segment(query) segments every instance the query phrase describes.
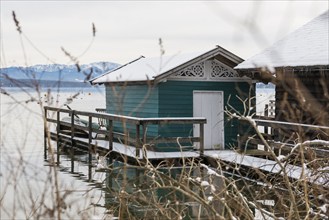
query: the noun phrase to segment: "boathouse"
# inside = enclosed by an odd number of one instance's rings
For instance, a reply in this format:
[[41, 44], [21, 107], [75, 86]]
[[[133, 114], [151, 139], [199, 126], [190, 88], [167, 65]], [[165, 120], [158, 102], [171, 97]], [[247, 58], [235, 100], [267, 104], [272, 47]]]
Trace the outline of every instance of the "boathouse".
[[[233, 68], [244, 60], [219, 46], [215, 48], [199, 52], [184, 54], [177, 54], [170, 56], [163, 56], [152, 58], [141, 57], [90, 81], [94, 84], [105, 84], [106, 90], [106, 112], [112, 114], [146, 118], [187, 117], [205, 117], [207, 122], [204, 128], [204, 149], [223, 149], [235, 146], [237, 140], [238, 128], [237, 122], [229, 120], [224, 111], [228, 108], [228, 104], [236, 110], [241, 112], [245, 111], [242, 101], [255, 96], [255, 84], [249, 77], [241, 77]], [[183, 125], [148, 126], [147, 136], [155, 139], [170, 135], [177, 137], [182, 136], [197, 136], [200, 131], [197, 125]], [[156, 145], [154, 151], [177, 151], [177, 145]], [[115, 131], [128, 133], [131, 128], [125, 127], [117, 123], [112, 126]]]
[[[241, 63], [234, 68], [242, 75], [246, 75], [254, 79], [256, 78], [266, 83], [271, 82], [276, 85], [275, 106], [275, 120], [280, 121], [303, 124], [308, 124], [320, 126], [329, 126], [329, 27], [329, 11], [328, 11], [315, 18], [308, 23], [299, 28], [260, 53]], [[321, 136], [328, 139], [329, 135], [324, 133]]]

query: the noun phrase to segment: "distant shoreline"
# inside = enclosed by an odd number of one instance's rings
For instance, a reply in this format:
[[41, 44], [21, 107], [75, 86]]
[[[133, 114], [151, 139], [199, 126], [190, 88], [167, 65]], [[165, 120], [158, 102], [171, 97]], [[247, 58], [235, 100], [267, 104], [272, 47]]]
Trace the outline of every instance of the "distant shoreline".
[[18, 88], [22, 87], [29, 88], [36, 88], [36, 86], [42, 87], [43, 88], [47, 87], [48, 88], [54, 88], [63, 87], [74, 88], [78, 87], [89, 88], [98, 87], [92, 85], [88, 82], [79, 82], [67, 81], [47, 80], [41, 80], [21, 79], [16, 79], [10, 80], [1, 78], [0, 85], [1, 87], [12, 88]]

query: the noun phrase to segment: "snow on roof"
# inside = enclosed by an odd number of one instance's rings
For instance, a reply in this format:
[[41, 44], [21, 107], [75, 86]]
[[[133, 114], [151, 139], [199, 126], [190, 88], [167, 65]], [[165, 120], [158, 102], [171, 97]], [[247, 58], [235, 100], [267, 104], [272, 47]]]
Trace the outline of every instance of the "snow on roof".
[[135, 82], [152, 80], [163, 78], [173, 70], [178, 71], [176, 68], [184, 68], [188, 66], [193, 64], [193, 62], [200, 62], [220, 54], [226, 57], [236, 63], [239, 63], [243, 61], [241, 58], [219, 46], [215, 46], [217, 47], [210, 49], [193, 53], [177, 54], [170, 56], [162, 56], [158, 57], [150, 58], [141, 57], [126, 64], [117, 68], [98, 77], [91, 80], [91, 84], [99, 84], [109, 82], [124, 82], [131, 81]]
[[201, 55], [209, 51], [209, 50], [203, 51], [193, 53], [183, 54], [178, 54], [171, 56], [165, 56], [149, 58], [141, 57], [131, 62], [105, 74], [91, 81], [94, 84], [108, 82], [114, 82], [137, 81], [141, 81], [154, 80], [155, 77], [164, 73], [189, 61], [200, 56]]
[[308, 66], [329, 65], [329, 19], [329, 11], [326, 12], [315, 18], [295, 31], [291, 33], [260, 53], [241, 63], [234, 69], [251, 69], [259, 67], [270, 67], [268, 68], [277, 67]]

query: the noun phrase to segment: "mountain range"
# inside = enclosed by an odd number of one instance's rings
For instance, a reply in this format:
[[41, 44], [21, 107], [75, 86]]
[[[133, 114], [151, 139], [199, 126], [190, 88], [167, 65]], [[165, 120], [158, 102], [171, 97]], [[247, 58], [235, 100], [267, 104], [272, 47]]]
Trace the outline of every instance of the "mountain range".
[[[90, 87], [89, 80], [112, 70], [120, 66], [121, 65], [116, 63], [110, 62], [94, 62], [94, 63], [79, 65], [50, 64], [44, 65], [41, 64], [28, 67], [22, 67], [16, 66], [5, 68], [0, 68], [0, 87], [30, 87], [37, 83], [44, 87], [55, 87], [60, 85], [62, 87]], [[276, 87], [270, 83], [267, 85], [261, 83], [257, 83], [257, 88], [269, 88], [273, 89]]]
[[62, 85], [77, 85], [90, 84], [85, 82], [87, 82], [91, 79], [103, 74], [116, 68], [120, 66], [119, 64], [111, 62], [94, 62], [94, 63], [78, 65], [52, 64], [42, 64], [26, 67], [14, 66], [0, 69], [1, 86], [15, 86], [15, 83], [19, 85], [23, 83], [25, 86], [31, 82], [38, 82], [41, 84], [45, 85], [45, 84], [49, 85], [50, 82], [61, 82]]

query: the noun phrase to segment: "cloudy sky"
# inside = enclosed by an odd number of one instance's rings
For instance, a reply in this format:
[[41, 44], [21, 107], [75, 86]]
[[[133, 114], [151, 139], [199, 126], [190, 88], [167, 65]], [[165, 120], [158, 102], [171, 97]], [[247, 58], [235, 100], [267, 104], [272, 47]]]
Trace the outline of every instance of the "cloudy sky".
[[[162, 39], [164, 51], [166, 55], [203, 50], [219, 45], [241, 57], [246, 59], [258, 52], [325, 11], [329, 8], [328, 1], [315, 0], [311, 1], [112, 1], [108, 0], [98, 1], [15, 1], [1, 0], [1, 67], [21, 65], [22, 66], [38, 64], [61, 63], [67, 64], [72, 63], [60, 48], [63, 48], [82, 63], [87, 63], [99, 61], [110, 61], [123, 64], [142, 55], [147, 57], [160, 56], [159, 38]], [[11, 11], [15, 11], [16, 16], [23, 34], [18, 34]], [[93, 38], [92, 23], [96, 26], [96, 36]]]

